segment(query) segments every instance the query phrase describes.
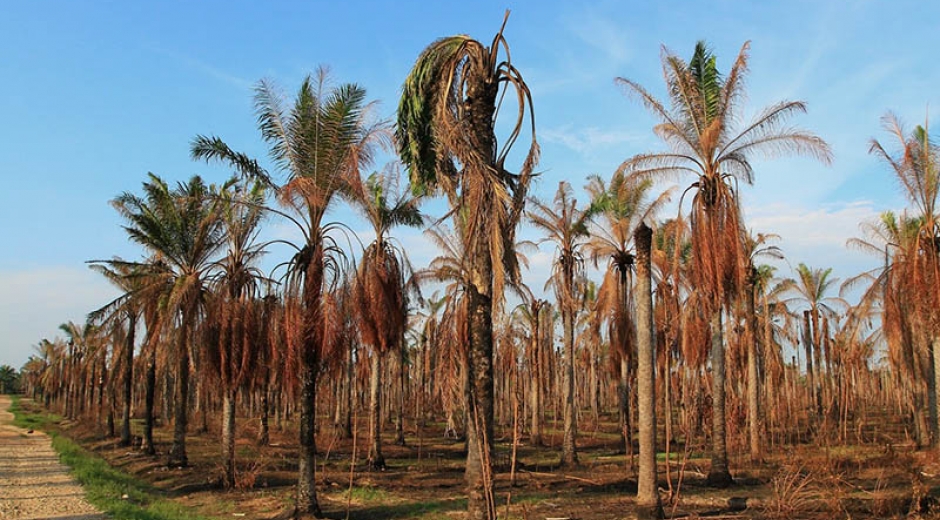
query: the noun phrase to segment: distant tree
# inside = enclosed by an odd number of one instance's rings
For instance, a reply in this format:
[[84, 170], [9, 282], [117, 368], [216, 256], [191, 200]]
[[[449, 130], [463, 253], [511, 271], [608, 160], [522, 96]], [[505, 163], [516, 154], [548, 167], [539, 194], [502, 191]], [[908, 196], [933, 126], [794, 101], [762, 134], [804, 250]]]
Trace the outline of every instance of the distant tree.
[[558, 247], [550, 283], [554, 291], [562, 317], [563, 327], [564, 362], [563, 370], [564, 430], [561, 460], [562, 466], [574, 466], [578, 464], [576, 445], [577, 428], [574, 389], [575, 320], [583, 290], [583, 256], [581, 252], [589, 235], [587, 225], [590, 218], [589, 208], [579, 208], [569, 183], [561, 181], [551, 206], [534, 199], [530, 199], [529, 219], [534, 226], [548, 235], [543, 241], [552, 243]]
[[2, 365], [0, 368], [0, 394], [16, 393], [19, 392], [19, 384], [20, 374], [12, 367], [8, 365]]

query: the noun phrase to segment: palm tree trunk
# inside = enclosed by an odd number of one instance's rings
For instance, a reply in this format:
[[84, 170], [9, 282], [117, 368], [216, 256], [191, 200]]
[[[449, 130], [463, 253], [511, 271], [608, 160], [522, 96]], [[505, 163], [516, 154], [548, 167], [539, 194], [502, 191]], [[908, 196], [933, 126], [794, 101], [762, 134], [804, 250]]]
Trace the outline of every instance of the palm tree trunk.
[[540, 447], [543, 443], [542, 436], [542, 415], [541, 396], [543, 372], [540, 349], [540, 326], [537, 319], [532, 333], [533, 337], [531, 341], [533, 350], [531, 357], [534, 363], [531, 369], [533, 373], [530, 390], [531, 408], [531, 417], [530, 440], [531, 445]]
[[806, 357], [807, 382], [809, 387], [809, 391], [813, 413], [816, 413], [817, 392], [815, 378], [816, 380], [813, 361], [813, 353], [814, 349], [812, 343], [812, 332], [810, 318], [810, 311], [804, 311], [803, 316], [803, 339]]
[[663, 518], [663, 511], [657, 487], [655, 390], [655, 346], [653, 336], [651, 262], [650, 255], [652, 230], [642, 223], [636, 234], [637, 256], [637, 296], [636, 301], [637, 325], [638, 371], [637, 378], [639, 425], [639, 462], [637, 504], [637, 516], [643, 518]]
[[760, 421], [759, 398], [760, 386], [758, 364], [757, 333], [755, 298], [755, 288], [753, 284], [749, 284], [746, 288], [747, 320], [748, 333], [746, 336], [748, 344], [747, 375], [748, 422], [750, 457], [752, 461], [759, 461], [761, 457], [760, 442]]
[[933, 374], [934, 379], [933, 390], [933, 396], [932, 403], [934, 407], [932, 417], [937, 418], [937, 423], [930, 425], [934, 431], [933, 442], [934, 447], [940, 449], [940, 410], [936, 409], [940, 406], [936, 403], [940, 403], [940, 396], [937, 395], [940, 388], [940, 336], [936, 336], [931, 339], [932, 355], [932, 363], [934, 367]]
[[142, 444], [142, 451], [149, 455], [155, 455], [156, 452], [153, 439], [155, 394], [156, 388], [156, 359], [155, 352], [151, 351], [148, 361], [147, 366], [145, 386], [145, 417], [144, 434]]
[[469, 367], [470, 397], [468, 401], [468, 423], [466, 428], [468, 444], [468, 448], [465, 478], [468, 488], [468, 506], [469, 518], [473, 520], [493, 520], [497, 517], [493, 490], [492, 460], [493, 428], [493, 369], [492, 300], [487, 296], [479, 293], [475, 287], [469, 287], [470, 331]]
[[730, 486], [733, 482], [729, 471], [727, 449], [725, 402], [725, 357], [723, 337], [721, 309], [720, 305], [716, 305], [716, 310], [712, 310], [711, 327], [711, 356], [713, 383], [712, 394], [712, 430], [713, 434], [712, 443], [711, 468], [707, 477], [708, 486], [723, 488]]
[[406, 401], [406, 370], [405, 366], [406, 362], [405, 357], [407, 345], [403, 331], [400, 348], [398, 350], [398, 378], [399, 386], [396, 429], [396, 437], [395, 444], [399, 446], [405, 446], [404, 425], [404, 421]]
[[301, 377], [301, 402], [299, 435], [300, 439], [299, 461], [296, 508], [298, 513], [319, 517], [321, 513], [318, 503], [316, 491], [316, 469], [315, 458], [316, 454], [315, 435], [316, 369], [316, 365], [308, 354], [304, 358]]
[[[576, 418], [574, 368], [574, 311], [570, 307], [571, 303], [564, 303], [566, 308], [563, 315], [563, 326], [565, 355], [563, 371], [564, 413], [564, 435], [562, 445], [562, 451], [560, 463], [562, 467], [569, 467], [578, 465], [578, 459], [576, 451]], [[569, 287], [574, 285], [572, 280]]]
[[263, 446], [267, 446], [270, 442], [269, 418], [270, 414], [270, 372], [265, 369], [267, 372], [261, 390], [261, 408], [260, 423], [258, 441], [258, 445]]
[[235, 481], [235, 391], [231, 389], [226, 389], [223, 393], [223, 409], [222, 440], [223, 458], [225, 466], [225, 486], [230, 489], [234, 487]]
[[184, 323], [178, 332], [180, 334], [177, 347], [177, 359], [176, 390], [174, 408], [174, 425], [173, 442], [168, 457], [168, 467], [186, 467], [188, 463], [186, 448], [186, 438], [188, 418], [189, 396], [189, 351], [188, 347], [189, 327], [184, 317]]
[[321, 513], [316, 492], [316, 442], [315, 435], [317, 376], [320, 367], [318, 354], [323, 341], [323, 318], [320, 305], [322, 299], [324, 254], [321, 243], [314, 243], [311, 261], [306, 270], [303, 291], [303, 320], [304, 338], [300, 346], [301, 368], [300, 380], [301, 392], [299, 438], [300, 442], [296, 504], [296, 511], [300, 516], [311, 515], [319, 517]]
[[621, 442], [625, 454], [632, 456], [632, 427], [630, 418], [629, 397], [629, 366], [628, 359], [625, 352], [621, 355], [620, 362], [620, 370], [618, 388], [618, 401], [619, 417], [621, 433]]
[[374, 470], [379, 469], [385, 469], [385, 460], [382, 454], [381, 437], [381, 377], [382, 365], [381, 360], [382, 356], [377, 349], [373, 349], [371, 362], [370, 385], [370, 404], [369, 411], [370, 439], [370, 448], [368, 460], [369, 467]]
[[130, 418], [132, 399], [134, 348], [136, 324], [136, 315], [132, 313], [128, 318], [128, 331], [124, 351], [123, 395], [122, 420], [120, 446], [128, 446], [131, 444], [131, 431]]

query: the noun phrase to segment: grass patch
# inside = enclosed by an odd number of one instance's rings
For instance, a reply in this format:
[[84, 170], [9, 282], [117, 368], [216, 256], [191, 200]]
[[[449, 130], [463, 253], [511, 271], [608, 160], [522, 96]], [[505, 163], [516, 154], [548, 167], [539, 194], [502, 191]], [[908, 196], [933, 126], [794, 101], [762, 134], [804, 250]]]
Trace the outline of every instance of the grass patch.
[[345, 490], [342, 494], [342, 499], [346, 500], [351, 498], [354, 502], [364, 503], [383, 502], [388, 501], [390, 497], [389, 493], [382, 489], [371, 486], [355, 486], [350, 489]]
[[54, 427], [59, 418], [50, 414], [39, 414], [26, 411], [20, 405], [19, 398], [14, 397], [10, 410], [15, 416], [14, 424], [21, 427], [45, 430], [52, 438], [52, 445], [63, 463], [70, 467], [72, 474], [84, 488], [87, 500], [93, 505], [116, 520], [208, 520], [207, 517], [196, 515], [190, 512], [183, 506], [160, 496], [159, 491], [127, 474], [111, 467], [107, 462], [84, 449], [69, 439], [58, 434]]

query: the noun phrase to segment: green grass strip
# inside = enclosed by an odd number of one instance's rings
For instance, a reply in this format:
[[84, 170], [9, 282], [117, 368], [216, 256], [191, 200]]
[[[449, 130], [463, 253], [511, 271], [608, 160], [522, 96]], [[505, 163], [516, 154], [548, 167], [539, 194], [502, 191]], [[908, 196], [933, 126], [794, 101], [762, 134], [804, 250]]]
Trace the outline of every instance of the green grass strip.
[[59, 455], [60, 461], [70, 467], [72, 474], [85, 490], [87, 501], [116, 520], [210, 520], [206, 517], [193, 514], [183, 506], [160, 496], [161, 492], [148, 484], [110, 466], [106, 461], [83, 448], [64, 436], [60, 436], [54, 427], [59, 418], [53, 415], [29, 413], [21, 408], [18, 397], [14, 396], [10, 410], [15, 416], [14, 424], [23, 428], [39, 429], [49, 434], [52, 438], [52, 445]]

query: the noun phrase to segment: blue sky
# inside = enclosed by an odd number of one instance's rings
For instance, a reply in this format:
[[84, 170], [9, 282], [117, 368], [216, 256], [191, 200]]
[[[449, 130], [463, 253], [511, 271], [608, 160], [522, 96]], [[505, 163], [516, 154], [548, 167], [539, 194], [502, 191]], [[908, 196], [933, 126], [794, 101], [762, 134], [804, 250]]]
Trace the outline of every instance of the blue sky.
[[[745, 40], [752, 40], [746, 118], [771, 102], [798, 98], [809, 103], [809, 113], [794, 122], [828, 139], [836, 157], [831, 168], [800, 158], [757, 162], [756, 184], [741, 191], [748, 224], [757, 231], [779, 233], [789, 262], [832, 267], [844, 278], [878, 262], [842, 247], [846, 238], [856, 235], [859, 221], [904, 204], [888, 170], [866, 153], [871, 137], [886, 139], [878, 119], [891, 109], [913, 126], [940, 107], [940, 69], [935, 66], [940, 8], [930, 2], [800, 2], [558, 2], [164, 2], [19, 2], [6, 4], [0, 23], [0, 174], [0, 234], [0, 363], [20, 367], [41, 337], [54, 337], [58, 323], [83, 320], [85, 313], [107, 302], [114, 292], [83, 264], [86, 260], [116, 255], [137, 259], [141, 251], [128, 242], [108, 201], [124, 190], [137, 191], [148, 170], [174, 181], [198, 173], [212, 181], [223, 181], [226, 171], [188, 160], [189, 141], [197, 134], [218, 134], [235, 148], [263, 158], [265, 151], [254, 124], [250, 89], [260, 78], [271, 78], [289, 93], [320, 64], [330, 65], [335, 79], [364, 85], [385, 116], [392, 117], [401, 83], [422, 48], [438, 37], [462, 32], [489, 43], [507, 7], [513, 11], [506, 31], [515, 63], [532, 89], [542, 158], [536, 196], [550, 197], [562, 178], [580, 189], [589, 173], [608, 177], [620, 162], [635, 153], [662, 148], [650, 131], [655, 120], [614, 85], [616, 75], [634, 79], [662, 98], [661, 45], [686, 58], [699, 38], [709, 41], [725, 71]], [[538, 288], [543, 284], [553, 251], [546, 246], [534, 259], [526, 281]], [[418, 266], [434, 253], [417, 232], [401, 237]], [[331, 216], [360, 227], [343, 207]]]

